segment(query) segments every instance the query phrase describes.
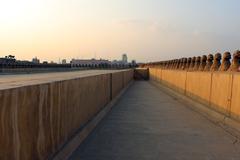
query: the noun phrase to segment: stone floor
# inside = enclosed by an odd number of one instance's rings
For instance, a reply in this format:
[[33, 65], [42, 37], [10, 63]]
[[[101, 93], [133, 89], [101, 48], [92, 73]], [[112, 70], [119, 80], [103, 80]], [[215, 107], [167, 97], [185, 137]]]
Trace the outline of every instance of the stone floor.
[[174, 98], [166, 94], [148, 82], [135, 82], [114, 107], [112, 111], [108, 115], [95, 130], [73, 154], [70, 159], [73, 160], [155, 160], [240, 160], [240, 151], [239, 144], [234, 144], [235, 139], [219, 127], [209, 121], [197, 113], [191, 110]]

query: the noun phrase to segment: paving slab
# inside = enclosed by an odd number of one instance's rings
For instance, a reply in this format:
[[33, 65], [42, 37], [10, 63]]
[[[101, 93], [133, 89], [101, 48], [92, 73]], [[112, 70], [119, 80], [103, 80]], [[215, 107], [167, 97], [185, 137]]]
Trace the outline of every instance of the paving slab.
[[240, 160], [240, 150], [239, 143], [236, 143], [236, 139], [228, 133], [199, 114], [190, 109], [184, 104], [177, 99], [170, 96], [165, 93], [146, 81], [138, 81], [133, 84], [114, 107], [113, 109], [82, 144], [78, 148], [69, 159], [74, 160], [146, 160]]

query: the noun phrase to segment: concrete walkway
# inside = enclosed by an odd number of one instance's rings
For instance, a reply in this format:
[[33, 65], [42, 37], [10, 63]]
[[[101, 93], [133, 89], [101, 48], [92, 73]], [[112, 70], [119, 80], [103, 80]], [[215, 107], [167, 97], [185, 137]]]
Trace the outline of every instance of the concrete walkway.
[[197, 113], [191, 110], [177, 100], [169, 96], [148, 82], [135, 82], [131, 88], [126, 92], [110, 113], [100, 124], [96, 129], [75, 152], [70, 159], [77, 160], [162, 160], [240, 160], [240, 151], [239, 144], [234, 144], [235, 139], [219, 127], [215, 125]]

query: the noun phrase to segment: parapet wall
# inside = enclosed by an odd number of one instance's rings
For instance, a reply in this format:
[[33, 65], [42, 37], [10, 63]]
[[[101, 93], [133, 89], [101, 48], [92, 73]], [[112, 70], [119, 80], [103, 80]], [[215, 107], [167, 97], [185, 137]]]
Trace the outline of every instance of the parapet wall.
[[223, 71], [240, 72], [240, 50], [236, 50], [233, 54], [232, 56], [230, 52], [225, 52], [223, 55], [219, 53], [217, 53], [213, 56], [212, 54], [195, 57], [176, 59], [164, 61], [155, 62], [144, 64], [141, 65], [142, 68], [156, 68], [154, 67], [165, 69], [175, 70], [175, 69], [179, 70], [196, 71], [206, 71], [204, 72], [212, 71], [210, 72], [217, 71]]
[[149, 71], [150, 76], [150, 80], [158, 82], [183, 94], [221, 113], [236, 120], [240, 121], [240, 78], [240, 73], [236, 72], [208, 72], [192, 71], [176, 70], [172, 70], [157, 68], [150, 68]]
[[17, 160], [46, 159], [53, 155], [56, 152], [90, 120], [108, 104], [113, 98], [117, 96], [122, 89], [128, 85], [133, 78], [133, 70], [127, 70], [123, 71], [115, 71], [115, 72], [66, 80], [59, 81], [20, 87], [0, 90], [0, 160], [6, 160], [13, 159]]

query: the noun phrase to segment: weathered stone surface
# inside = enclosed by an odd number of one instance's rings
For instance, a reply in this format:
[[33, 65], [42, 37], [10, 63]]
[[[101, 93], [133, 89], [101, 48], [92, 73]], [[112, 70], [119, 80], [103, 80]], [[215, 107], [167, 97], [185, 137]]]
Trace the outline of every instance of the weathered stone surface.
[[185, 92], [186, 78], [186, 72], [184, 71], [180, 71], [166, 70], [162, 70], [162, 83], [163, 83], [168, 86], [174, 88], [179, 91], [183, 93]]
[[186, 95], [187, 95], [192, 98], [199, 101], [200, 102], [204, 104], [205, 104], [209, 105], [211, 90], [211, 73], [209, 72], [189, 72], [187, 73], [186, 82]]
[[[132, 70], [126, 71], [109, 71], [89, 72], [85, 72], [61, 73], [55, 74], [47, 76], [46, 74], [41, 75], [31, 75], [36, 78], [32, 78], [23, 76], [13, 76], [14, 81], [11, 81], [11, 76], [5, 76], [9, 78], [9, 83], [0, 83], [0, 159], [5, 160], [17, 159], [21, 160], [40, 159], [46, 159], [57, 151], [66, 142], [82, 127], [102, 109], [110, 101], [111, 97], [116, 95], [122, 87], [132, 79]], [[126, 74], [120, 81], [111, 80], [111, 76], [112, 72], [116, 76], [115, 74]], [[111, 88], [114, 88], [114, 95], [111, 95]], [[0, 81], [5, 82], [4, 78], [0, 80]], [[64, 76], [69, 75], [69, 77]]]
[[123, 72], [119, 72], [115, 73], [112, 73], [112, 98], [116, 97], [120, 91], [124, 88], [124, 80], [123, 82], [124, 77]]
[[[212, 107], [221, 112], [226, 114], [227, 116], [230, 112], [231, 106], [230, 107], [232, 89], [232, 75], [226, 72], [214, 72], [212, 76], [212, 80], [211, 97], [210, 102]], [[240, 100], [239, 103], [240, 105]]]
[[232, 87], [233, 85], [232, 91], [231, 106], [231, 116], [232, 116], [237, 119], [240, 119], [240, 99], [239, 101], [240, 93], [240, 74], [234, 74], [233, 78], [233, 82]]
[[133, 80], [134, 71], [131, 69], [132, 70], [123, 71], [124, 80], [123, 78], [124, 83], [124, 87], [126, 87], [129, 83], [129, 82]]

